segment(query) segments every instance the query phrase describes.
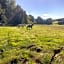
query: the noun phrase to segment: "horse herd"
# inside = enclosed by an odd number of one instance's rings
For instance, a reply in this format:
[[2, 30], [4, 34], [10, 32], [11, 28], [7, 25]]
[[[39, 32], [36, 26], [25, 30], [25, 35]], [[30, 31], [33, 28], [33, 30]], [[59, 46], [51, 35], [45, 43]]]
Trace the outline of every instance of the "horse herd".
[[17, 26], [19, 27], [17, 28], [26, 26], [26, 29], [33, 29], [31, 28], [35, 25], [33, 24], [27, 24], [29, 25], [24, 24], [20, 24]]

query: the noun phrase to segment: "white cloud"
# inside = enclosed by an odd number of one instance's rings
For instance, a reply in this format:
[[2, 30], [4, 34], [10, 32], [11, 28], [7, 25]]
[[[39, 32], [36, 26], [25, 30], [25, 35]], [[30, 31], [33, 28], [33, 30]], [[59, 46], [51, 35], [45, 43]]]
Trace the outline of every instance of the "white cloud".
[[63, 18], [57, 15], [55, 16], [56, 15], [51, 15], [47, 13], [43, 14], [41, 17], [44, 19], [50, 18], [54, 19]]
[[50, 18], [49, 14], [47, 13], [43, 14], [41, 17], [44, 19]]
[[25, 12], [29, 15], [30, 14], [34, 16], [36, 18], [39, 16], [43, 18], [44, 19], [50, 18], [54, 19], [63, 18], [60, 16], [47, 13], [42, 14], [44, 15], [40, 14], [40, 15], [36, 13], [30, 12], [31, 13], [27, 12]]

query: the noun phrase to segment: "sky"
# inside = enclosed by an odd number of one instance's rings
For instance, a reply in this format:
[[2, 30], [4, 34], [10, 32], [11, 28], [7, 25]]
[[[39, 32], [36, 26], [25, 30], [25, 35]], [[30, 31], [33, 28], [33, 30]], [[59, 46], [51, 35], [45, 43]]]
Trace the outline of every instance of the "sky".
[[44, 19], [50, 18], [51, 16], [52, 19], [63, 18], [64, 18], [64, 0], [16, 0], [16, 3], [22, 7], [20, 8], [23, 8], [25, 10], [27, 14], [31, 14], [32, 15], [36, 18], [39, 16], [40, 16]]

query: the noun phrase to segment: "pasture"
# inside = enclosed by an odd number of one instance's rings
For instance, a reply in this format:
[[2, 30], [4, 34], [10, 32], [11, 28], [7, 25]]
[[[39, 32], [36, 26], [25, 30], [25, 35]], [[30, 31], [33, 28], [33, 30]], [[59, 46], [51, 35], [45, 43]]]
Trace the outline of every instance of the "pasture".
[[[59, 48], [64, 47], [64, 26], [60, 25], [59, 27], [59, 25], [55, 26], [49, 25], [34, 25], [32, 29], [31, 30], [27, 30], [26, 27], [19, 27], [21, 28], [15, 27], [0, 27], [0, 64], [49, 64], [52, 57], [54, 53], [53, 50], [55, 50]], [[51, 63], [52, 64], [64, 64], [64, 49], [62, 49], [62, 51], [56, 55]], [[4, 51], [1, 51], [2, 50]]]

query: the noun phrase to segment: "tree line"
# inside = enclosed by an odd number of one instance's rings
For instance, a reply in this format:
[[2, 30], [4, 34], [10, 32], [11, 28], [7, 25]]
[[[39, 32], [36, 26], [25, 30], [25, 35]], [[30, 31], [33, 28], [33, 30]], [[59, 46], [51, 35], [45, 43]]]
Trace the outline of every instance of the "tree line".
[[[25, 11], [18, 5], [16, 5], [16, 0], [0, 0], [0, 25], [8, 26], [6, 25], [13, 26], [17, 26], [19, 24], [28, 24], [29, 22], [29, 24], [33, 23], [38, 24], [48, 24], [49, 25], [53, 23], [53, 22], [52, 18], [49, 18], [45, 20], [43, 19], [39, 16], [35, 19], [34, 16], [30, 15], [27, 15], [26, 12], [27, 11]], [[64, 18], [60, 19], [56, 19], [58, 22], [58, 24], [64, 24]]]

